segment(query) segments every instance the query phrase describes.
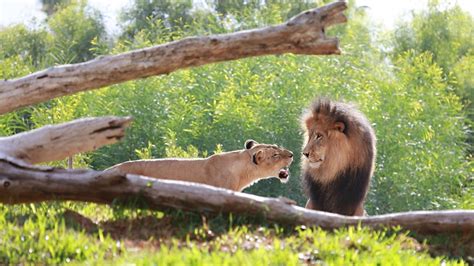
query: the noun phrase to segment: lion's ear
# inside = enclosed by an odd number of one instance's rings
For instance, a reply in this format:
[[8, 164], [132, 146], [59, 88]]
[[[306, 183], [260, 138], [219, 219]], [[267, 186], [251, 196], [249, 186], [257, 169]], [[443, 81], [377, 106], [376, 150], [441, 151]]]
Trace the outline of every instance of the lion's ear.
[[244, 145], [245, 149], [250, 149], [257, 144], [258, 144], [257, 142], [251, 139], [250, 139], [246, 141]]
[[306, 131], [310, 130], [313, 126], [314, 122], [314, 117], [313, 113], [309, 110], [305, 110], [303, 114], [300, 119], [301, 124], [301, 128]]
[[335, 122], [334, 126], [334, 130], [335, 129], [341, 132], [344, 132], [345, 128], [345, 124], [342, 122]]
[[263, 152], [260, 150], [256, 152], [252, 157], [253, 163], [257, 165], [261, 162], [264, 158]]

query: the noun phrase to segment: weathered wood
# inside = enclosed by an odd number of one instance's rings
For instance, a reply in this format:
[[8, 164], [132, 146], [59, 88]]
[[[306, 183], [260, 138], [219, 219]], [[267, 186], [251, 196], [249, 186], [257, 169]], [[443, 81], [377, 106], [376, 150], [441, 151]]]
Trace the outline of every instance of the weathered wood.
[[126, 201], [140, 197], [147, 207], [154, 209], [174, 208], [192, 211], [217, 213], [221, 212], [255, 216], [259, 215], [276, 222], [299, 225], [319, 226], [323, 228], [330, 229], [360, 224], [374, 228], [380, 228], [386, 226], [400, 226], [406, 229], [421, 232], [461, 232], [474, 231], [474, 211], [455, 210], [451, 211], [430, 211], [399, 213], [368, 217], [351, 217], [316, 211], [309, 210], [289, 204], [284, 200], [273, 198], [267, 198], [198, 184], [175, 181], [154, 179], [146, 177], [133, 175], [122, 176], [111, 172], [107, 173], [89, 170], [68, 170], [51, 168], [47, 169], [30, 166], [20, 165], [3, 158], [0, 163], [0, 202], [6, 204], [26, 203], [51, 200], [68, 200], [101, 203], [109, 204], [118, 200]]
[[342, 12], [347, 8], [346, 2], [335, 2], [322, 7], [303, 12], [285, 23], [279, 25], [257, 29], [227, 34], [199, 37], [193, 37], [153, 47], [133, 51], [117, 55], [104, 56], [84, 63], [59, 66], [40, 71], [18, 79], [0, 81], [0, 114], [57, 97], [97, 88], [130, 80], [169, 73], [178, 69], [253, 56], [288, 53], [317, 55], [324, 54], [339, 54], [338, 39], [325, 36], [325, 28], [331, 25], [345, 22], [346, 18]]
[[75, 154], [94, 150], [105, 145], [114, 143], [124, 137], [125, 129], [131, 121], [131, 117], [118, 117], [108, 116], [110, 117], [88, 118], [80, 119], [57, 125], [49, 125], [27, 132], [22, 133], [7, 137], [0, 138], [0, 151], [3, 155], [19, 159], [27, 163], [37, 163], [46, 162], [64, 159]]

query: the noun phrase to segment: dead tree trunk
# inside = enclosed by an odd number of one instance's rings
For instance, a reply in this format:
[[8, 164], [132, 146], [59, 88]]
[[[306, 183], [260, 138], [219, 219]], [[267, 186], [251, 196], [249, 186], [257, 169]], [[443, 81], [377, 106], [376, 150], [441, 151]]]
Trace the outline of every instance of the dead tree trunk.
[[337, 38], [328, 38], [325, 34], [325, 28], [332, 25], [345, 22], [346, 18], [342, 12], [346, 7], [346, 2], [336, 2], [323, 7], [307, 11], [296, 16], [287, 22], [280, 25], [228, 34], [199, 37], [193, 37], [165, 44], [111, 56], [104, 56], [84, 63], [60, 66], [37, 72], [22, 78], [12, 80], [0, 81], [0, 114], [25, 106], [45, 101], [49, 99], [135, 79], [169, 73], [178, 69], [253, 56], [288, 53], [317, 55], [322, 54], [340, 54]]
[[263, 216], [270, 220], [281, 223], [300, 225], [318, 226], [329, 229], [347, 226], [355, 226], [359, 224], [374, 228], [398, 226], [414, 231], [435, 233], [440, 232], [465, 232], [474, 230], [474, 211], [442, 211], [399, 213], [369, 217], [351, 217], [316, 211], [309, 210], [289, 204], [282, 200], [274, 198], [267, 198], [204, 185], [178, 181], [162, 180], [133, 175], [121, 175], [112, 171], [102, 172], [87, 170], [69, 170], [49, 168], [43, 168], [21, 165], [0, 158], [0, 202], [7, 204], [26, 203], [50, 200], [69, 200], [111, 204], [117, 200], [125, 202], [139, 198], [147, 207], [152, 209], [175, 208], [193, 211], [215, 213], [223, 212], [254, 216]]

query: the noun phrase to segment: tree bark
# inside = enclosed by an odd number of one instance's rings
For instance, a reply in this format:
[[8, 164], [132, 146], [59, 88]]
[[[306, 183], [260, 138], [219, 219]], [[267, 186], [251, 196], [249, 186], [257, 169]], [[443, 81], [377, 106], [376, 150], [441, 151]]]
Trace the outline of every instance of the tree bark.
[[403, 213], [398, 213], [368, 217], [352, 217], [310, 210], [289, 204], [284, 200], [273, 198], [267, 198], [213, 187], [205, 185], [176, 181], [154, 179], [146, 177], [133, 175], [121, 175], [115, 171], [101, 172], [89, 170], [69, 170], [21, 165], [0, 156], [0, 202], [6, 204], [28, 203], [51, 200], [71, 200], [110, 204], [114, 202], [129, 202], [138, 198], [143, 204], [152, 209], [176, 208], [191, 211], [217, 213], [231, 213], [256, 216], [261, 215], [272, 221], [289, 224], [315, 226], [330, 229], [348, 226], [355, 226], [359, 224], [375, 228], [400, 226], [406, 229], [424, 233], [453, 232], [474, 232], [474, 211], [455, 210], [451, 211], [426, 211]]
[[346, 18], [342, 12], [347, 8], [346, 2], [335, 2], [325, 6], [304, 12], [294, 17], [285, 23], [279, 25], [227, 34], [199, 37], [193, 37], [153, 47], [133, 51], [117, 55], [103, 56], [90, 61], [78, 64], [58, 66], [34, 73], [19, 79], [0, 81], [0, 114], [57, 97], [97, 88], [130, 80], [169, 73], [178, 69], [218, 62], [254, 56], [289, 53], [314, 55], [325, 54], [339, 54], [338, 39], [325, 36], [325, 28], [332, 25], [345, 22]]
[[123, 138], [125, 133], [125, 129], [131, 121], [131, 117], [116, 117], [111, 116], [107, 117], [78, 119], [70, 122], [57, 125], [50, 125], [27, 132], [22, 133], [7, 137], [0, 138], [0, 154], [19, 159], [26, 163], [37, 163], [46, 162], [64, 159], [75, 154], [94, 150], [105, 145], [114, 143]]

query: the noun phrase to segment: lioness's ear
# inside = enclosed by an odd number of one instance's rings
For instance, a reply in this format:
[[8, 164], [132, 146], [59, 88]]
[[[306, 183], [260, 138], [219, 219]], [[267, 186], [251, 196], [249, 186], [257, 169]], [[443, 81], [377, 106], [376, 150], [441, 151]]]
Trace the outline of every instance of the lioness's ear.
[[339, 131], [342, 132], [344, 132], [345, 126], [346, 125], [342, 122], [337, 122], [334, 124], [334, 128]]
[[253, 163], [257, 165], [264, 159], [263, 152], [260, 150], [256, 152], [252, 157]]
[[254, 145], [258, 144], [257, 142], [251, 139], [250, 139], [246, 141], [244, 145], [245, 149], [251, 149]]

